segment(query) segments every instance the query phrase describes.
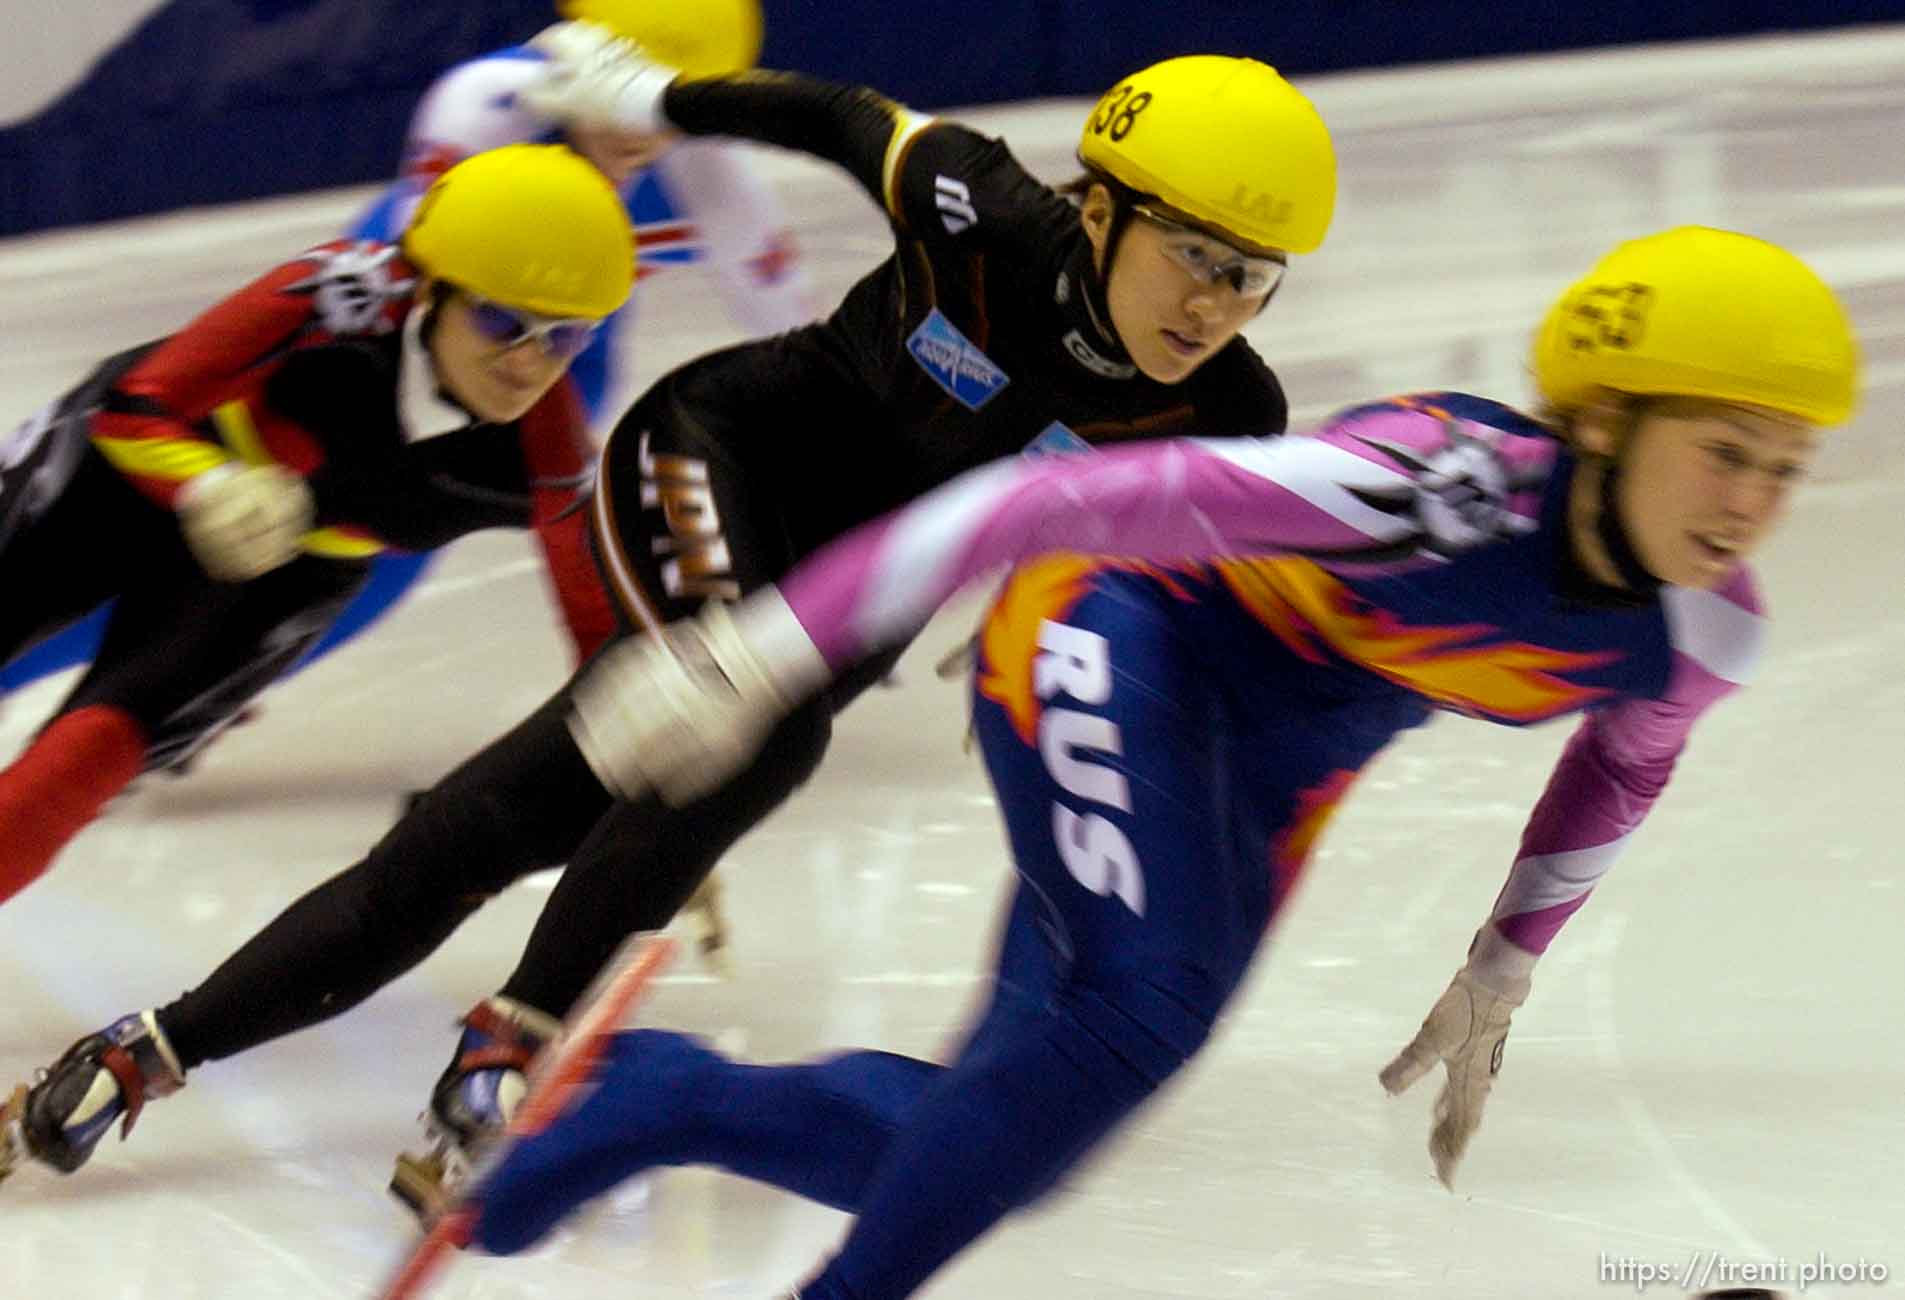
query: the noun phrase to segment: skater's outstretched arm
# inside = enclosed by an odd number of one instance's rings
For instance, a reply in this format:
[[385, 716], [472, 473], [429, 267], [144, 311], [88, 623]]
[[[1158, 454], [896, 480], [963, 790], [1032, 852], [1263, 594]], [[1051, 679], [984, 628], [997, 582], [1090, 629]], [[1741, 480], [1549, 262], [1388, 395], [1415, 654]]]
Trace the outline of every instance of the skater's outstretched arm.
[[1053, 550], [1106, 553], [1127, 561], [1184, 564], [1221, 556], [1296, 554], [1339, 567], [1381, 571], [1440, 563], [1444, 556], [1536, 526], [1537, 485], [1558, 447], [1550, 438], [1490, 432], [1484, 441], [1427, 412], [1398, 405], [1365, 410], [1308, 438], [1186, 439], [1111, 447], [1092, 457], [1017, 458], [982, 467], [823, 547], [779, 582], [727, 610], [713, 609], [679, 625], [673, 638], [631, 643], [604, 657], [578, 685], [572, 731], [603, 784], [629, 798], [653, 788], [670, 801], [689, 799], [749, 756], [773, 721], [866, 654], [907, 640], [961, 587], [998, 567]]

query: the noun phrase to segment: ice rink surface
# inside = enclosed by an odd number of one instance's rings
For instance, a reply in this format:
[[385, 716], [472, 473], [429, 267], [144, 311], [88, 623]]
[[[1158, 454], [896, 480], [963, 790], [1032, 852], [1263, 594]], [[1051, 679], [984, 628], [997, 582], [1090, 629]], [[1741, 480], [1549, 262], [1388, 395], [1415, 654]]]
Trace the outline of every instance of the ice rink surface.
[[[1548, 300], [1616, 238], [1686, 221], [1742, 228], [1792, 246], [1841, 289], [1863, 335], [1869, 383], [1862, 414], [1830, 440], [1789, 526], [1760, 563], [1776, 626], [1760, 681], [1703, 725], [1674, 785], [1630, 853], [1545, 958], [1457, 1195], [1435, 1184], [1424, 1147], [1433, 1088], [1388, 1100], [1374, 1076], [1440, 992], [1494, 895], [1567, 725], [1517, 732], [1449, 718], [1385, 753], [1351, 800], [1212, 1047], [1129, 1131], [1042, 1210], [999, 1229], [927, 1289], [934, 1300], [1513, 1300], [1634, 1294], [1640, 1267], [1724, 1267], [1808, 1263], [1905, 1271], [1905, 856], [1898, 831], [1905, 755], [1905, 126], [1905, 28], [1305, 79], [1340, 148], [1343, 194], [1335, 230], [1250, 331], [1306, 418], [1393, 390], [1451, 386], [1522, 401], [1524, 340]], [[148, 779], [109, 809], [44, 879], [0, 912], [0, 1075], [18, 1078], [119, 1013], [172, 998], [303, 889], [354, 860], [394, 819], [402, 791], [429, 782], [545, 697], [566, 667], [529, 545], [498, 533], [463, 542], [373, 635], [281, 687], [186, 780]], [[550, 882], [535, 877], [494, 902], [421, 968], [343, 1019], [204, 1070], [70, 1180], [29, 1168], [0, 1190], [0, 1298], [366, 1297], [401, 1250], [408, 1226], [383, 1189], [466, 1008], [506, 976]], [[829, 766], [724, 867], [736, 941], [731, 982], [682, 962], [643, 1014], [769, 1060], [850, 1044], [932, 1054], [975, 996], [1008, 866], [977, 758], [962, 752], [963, 694], [930, 672], [971, 607], [921, 638], [896, 689], [872, 693], [842, 719]], [[194, 212], [0, 243], [0, 423], [23, 420], [109, 352], [169, 331], [220, 295], [344, 225], [368, 189]], [[840, 1234], [839, 1216], [708, 1171], [673, 1171], [628, 1189], [533, 1257], [458, 1260], [436, 1296], [764, 1300], [796, 1280]], [[829, 301], [890, 248], [876, 211], [842, 176], [806, 159], [767, 157]], [[643, 283], [636, 382], [734, 336], [696, 271], [676, 268]], [[1066, 178], [1082, 101], [973, 111], [1042, 176]], [[58, 683], [4, 701], [0, 751], [11, 754], [55, 702]], [[1867, 1281], [1807, 1294], [1891, 1294]]]

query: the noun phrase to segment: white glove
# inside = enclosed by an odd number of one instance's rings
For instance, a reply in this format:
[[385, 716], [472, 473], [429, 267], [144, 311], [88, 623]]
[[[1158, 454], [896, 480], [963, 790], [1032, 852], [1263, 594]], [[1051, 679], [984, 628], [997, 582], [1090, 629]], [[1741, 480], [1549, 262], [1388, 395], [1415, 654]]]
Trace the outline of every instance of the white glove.
[[1527, 998], [1536, 957], [1501, 937], [1491, 923], [1478, 932], [1467, 961], [1432, 1008], [1412, 1041], [1380, 1072], [1380, 1082], [1391, 1095], [1399, 1095], [1440, 1062], [1447, 1066], [1447, 1078], [1437, 1101], [1428, 1147], [1441, 1183], [1453, 1190], [1453, 1175], [1479, 1122], [1495, 1076], [1500, 1071], [1511, 1014]]
[[580, 20], [555, 24], [535, 36], [529, 44], [548, 57], [543, 77], [521, 90], [518, 97], [533, 111], [553, 121], [649, 134], [669, 129], [660, 104], [667, 87], [679, 74], [677, 69], [650, 60], [639, 47], [600, 25]]
[[210, 576], [221, 581], [240, 582], [253, 579], [292, 560], [298, 554], [303, 536], [313, 527], [315, 508], [310, 488], [301, 477], [276, 465], [245, 465], [229, 463], [198, 474], [184, 484], [174, 502], [183, 534], [195, 557]]
[[672, 623], [661, 636], [645, 635], [614, 643], [584, 674], [573, 691], [569, 729], [593, 771], [609, 791], [632, 801], [651, 789], [670, 805], [683, 806], [723, 784], [752, 758], [776, 723], [828, 677], [826, 666], [773, 587], [752, 595], [742, 608], [745, 625], [728, 605], [712, 601], [696, 617]]

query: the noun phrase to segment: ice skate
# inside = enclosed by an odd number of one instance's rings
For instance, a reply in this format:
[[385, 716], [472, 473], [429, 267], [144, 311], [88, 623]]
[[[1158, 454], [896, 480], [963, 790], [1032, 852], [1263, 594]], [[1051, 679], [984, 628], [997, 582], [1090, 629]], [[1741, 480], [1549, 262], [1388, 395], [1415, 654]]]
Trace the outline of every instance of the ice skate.
[[722, 978], [732, 978], [732, 970], [729, 955], [731, 933], [723, 902], [723, 883], [718, 874], [709, 873], [683, 906], [682, 911], [693, 919], [698, 931], [694, 941], [697, 954], [708, 969]]
[[38, 1072], [32, 1085], [20, 1085], [0, 1110], [0, 1179], [30, 1158], [65, 1174], [82, 1167], [114, 1121], [123, 1119], [121, 1137], [128, 1135], [148, 1100], [168, 1095], [184, 1085], [184, 1071], [150, 1010], [121, 1018], [105, 1029], [77, 1042], [49, 1068]]
[[21, 1122], [29, 1088], [23, 1084], [17, 1087], [0, 1108], [0, 1183], [28, 1156]]
[[424, 1115], [425, 1146], [398, 1156], [389, 1190], [427, 1225], [457, 1194], [483, 1144], [504, 1130], [525, 1092], [527, 1069], [539, 1050], [559, 1034], [561, 1022], [512, 999], [494, 996], [477, 1005], [464, 1020], [464, 1031], [454, 1059], [438, 1080]]

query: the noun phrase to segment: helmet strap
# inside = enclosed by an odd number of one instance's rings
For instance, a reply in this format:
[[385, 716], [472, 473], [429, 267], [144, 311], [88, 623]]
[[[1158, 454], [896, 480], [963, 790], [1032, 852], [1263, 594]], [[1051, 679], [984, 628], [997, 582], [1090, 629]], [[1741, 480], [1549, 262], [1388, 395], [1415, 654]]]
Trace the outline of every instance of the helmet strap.
[[432, 343], [442, 309], [456, 291], [456, 287], [446, 280], [439, 278], [430, 283], [427, 301], [417, 305], [424, 313], [418, 329], [418, 339], [428, 348]]
[[1122, 240], [1132, 224], [1134, 203], [1114, 196], [1112, 217], [1107, 230], [1106, 250], [1099, 276], [1102, 283], [1107, 284], [1114, 261], [1120, 249]]
[[457, 286], [439, 277], [429, 285], [427, 299], [416, 304], [411, 310], [423, 312], [418, 324], [416, 337], [430, 371], [432, 389], [440, 398], [460, 410], [465, 408], [451, 393], [442, 373], [434, 345], [434, 338], [444, 307], [459, 290]]
[[1599, 487], [1600, 505], [1596, 521], [1596, 531], [1609, 560], [1619, 575], [1623, 584], [1639, 595], [1652, 596], [1663, 583], [1646, 569], [1633, 545], [1620, 511], [1619, 494], [1627, 451], [1645, 413], [1645, 401], [1632, 399], [1622, 404], [1622, 426], [1613, 455], [1600, 458], [1601, 479]]
[[1080, 273], [1077, 277], [1084, 292], [1086, 310], [1091, 323], [1103, 342], [1115, 345], [1122, 357], [1124, 350], [1111, 316], [1104, 273], [1089, 265], [1079, 267]]
[[1153, 197], [1134, 189], [1102, 170], [1088, 167], [1086, 176], [1075, 192], [1083, 202], [1093, 186], [1102, 187], [1109, 197], [1111, 212], [1105, 235], [1102, 263], [1093, 257], [1094, 276], [1101, 296], [1123, 237], [1133, 221], [1135, 207]]
[[1116, 243], [1131, 216], [1123, 197], [1130, 191], [1102, 174], [1092, 170], [1084, 181], [1067, 187], [1066, 194], [1081, 203], [1092, 183], [1104, 185], [1111, 196], [1112, 214], [1108, 227], [1102, 267], [1093, 241], [1081, 230], [1077, 244], [1062, 268], [1057, 301], [1088, 355], [1078, 357], [1083, 365], [1106, 377], [1124, 379], [1138, 374], [1114, 325], [1108, 299], [1107, 274]]

